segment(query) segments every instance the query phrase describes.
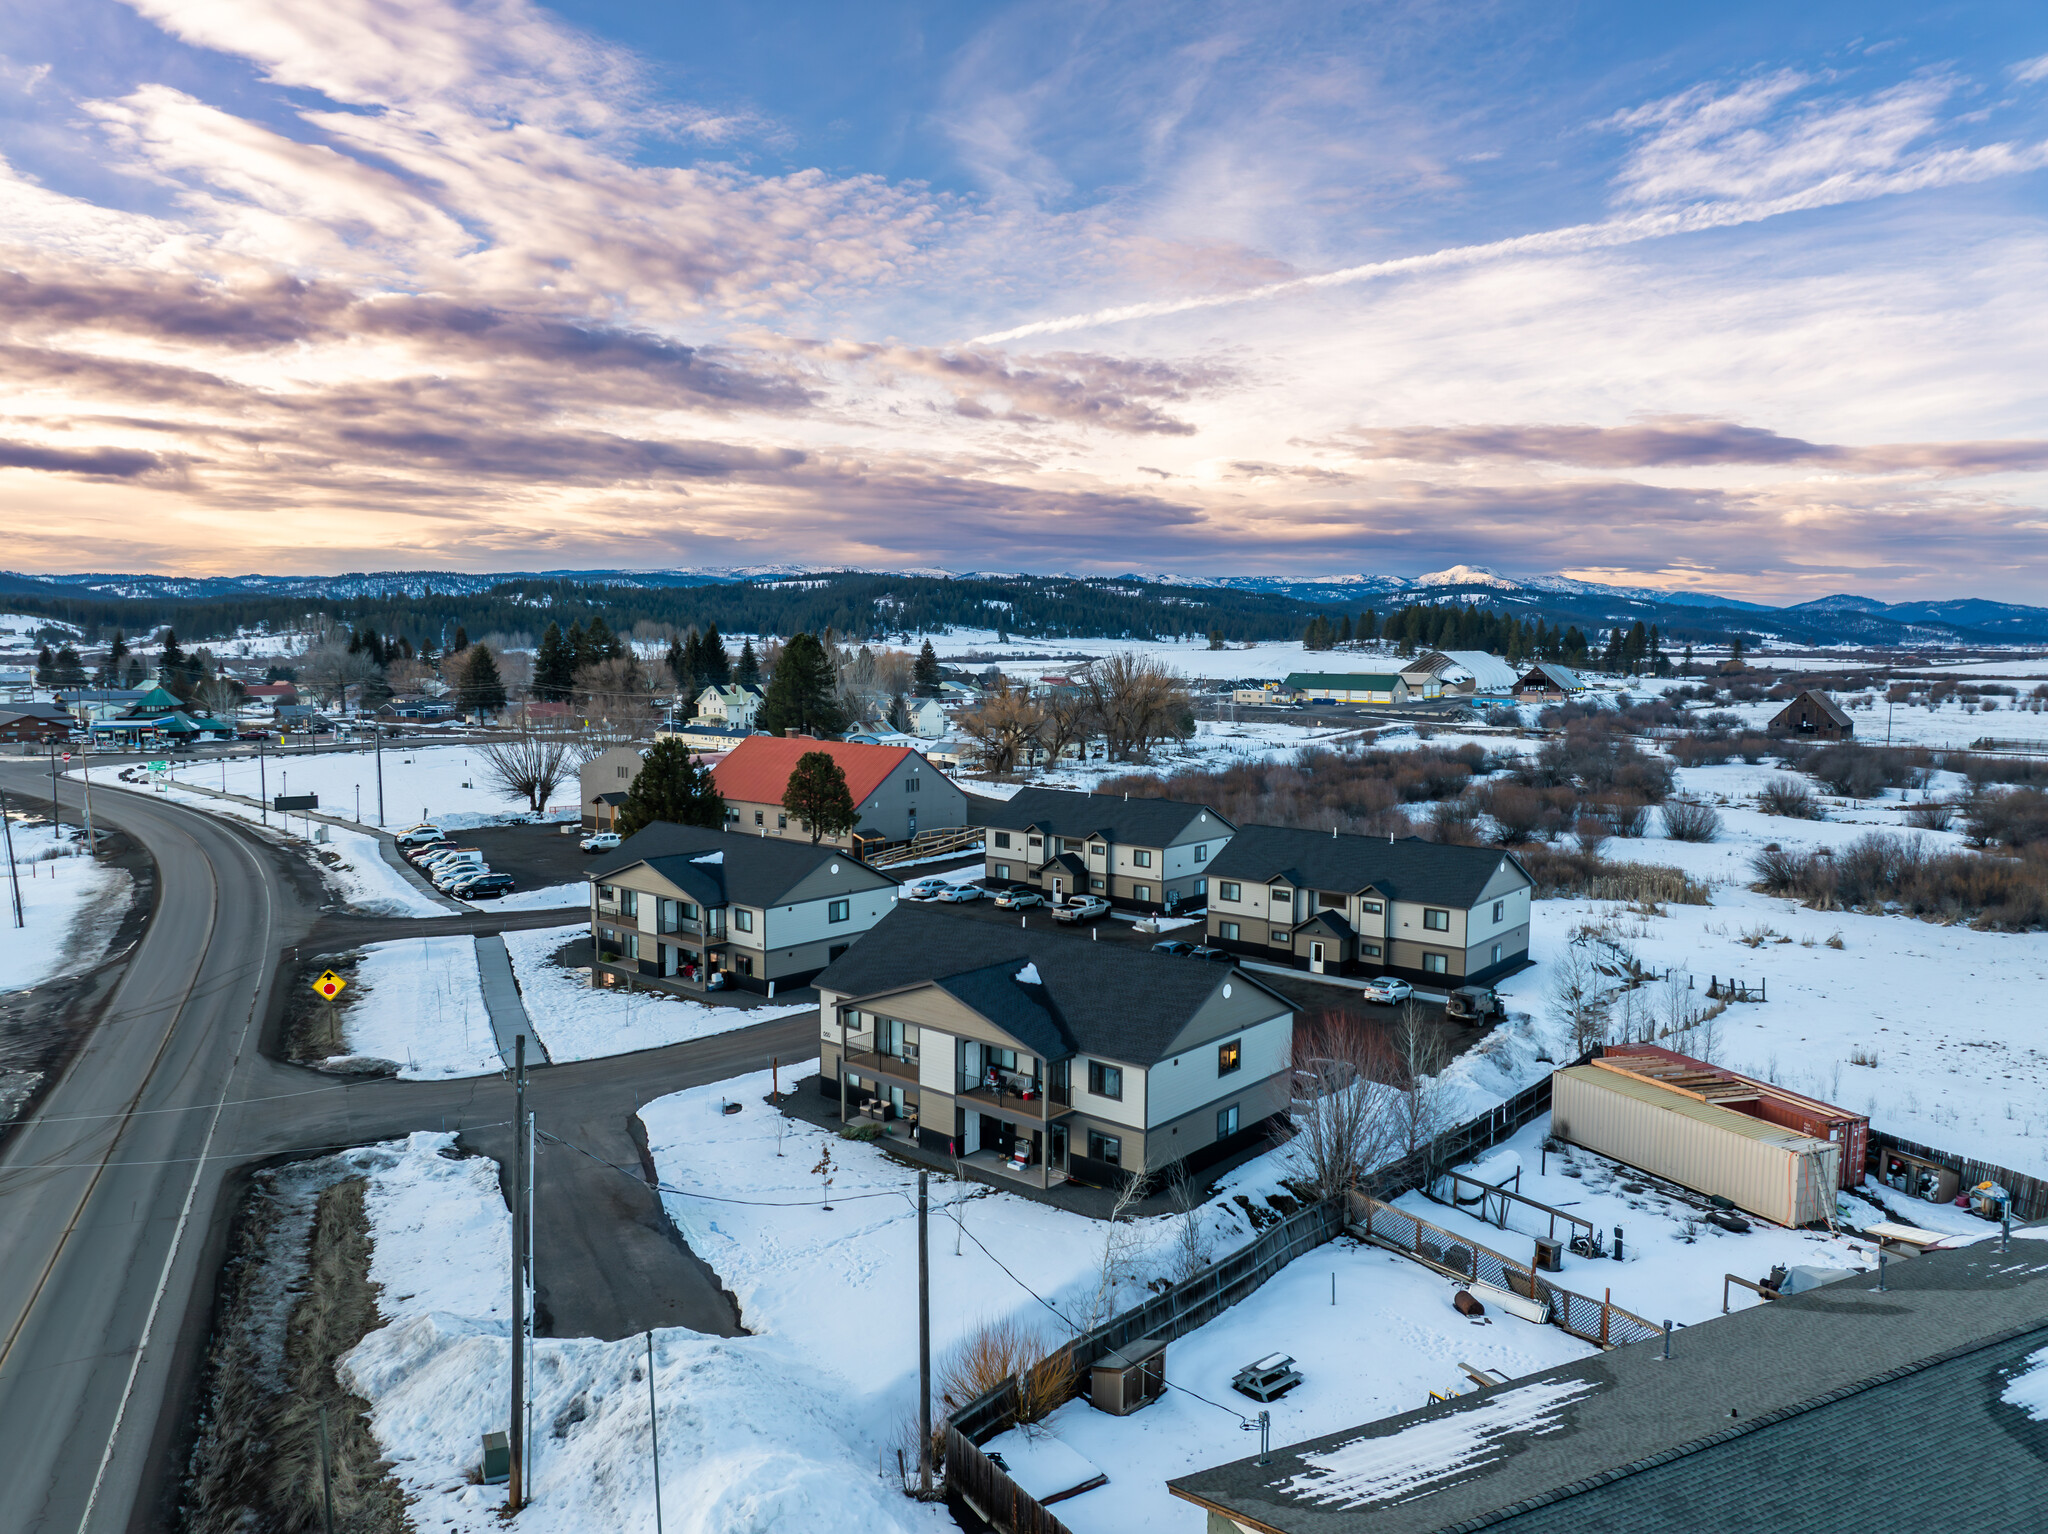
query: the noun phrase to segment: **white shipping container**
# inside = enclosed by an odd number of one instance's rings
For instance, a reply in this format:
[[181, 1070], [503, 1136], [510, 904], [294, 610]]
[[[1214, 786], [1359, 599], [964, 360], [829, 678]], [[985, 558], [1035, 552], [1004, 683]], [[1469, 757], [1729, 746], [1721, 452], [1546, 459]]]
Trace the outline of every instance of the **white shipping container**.
[[1580, 1065], [1555, 1072], [1552, 1078], [1552, 1132], [1559, 1138], [1705, 1194], [1721, 1196], [1746, 1211], [1785, 1226], [1799, 1227], [1832, 1213], [1840, 1147], [1671, 1090], [1640, 1078]]

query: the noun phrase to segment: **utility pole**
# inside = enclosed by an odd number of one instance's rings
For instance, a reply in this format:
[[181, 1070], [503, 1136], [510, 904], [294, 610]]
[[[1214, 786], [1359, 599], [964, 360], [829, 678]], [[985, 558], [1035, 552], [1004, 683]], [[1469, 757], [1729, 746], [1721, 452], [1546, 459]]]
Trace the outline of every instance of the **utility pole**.
[[509, 1332], [512, 1346], [510, 1388], [508, 1512], [517, 1513], [524, 1505], [524, 1335], [526, 1300], [525, 1279], [525, 1132], [525, 1033], [515, 1036], [515, 1108], [513, 1145], [514, 1165], [510, 1203], [512, 1216], [512, 1324]]
[[321, 1455], [321, 1478], [324, 1516], [324, 1534], [335, 1534], [331, 1470], [331, 1456], [327, 1407], [321, 1406], [319, 1414], [319, 1443]]
[[650, 1405], [650, 1436], [654, 1485], [657, 1534], [662, 1534], [662, 1520], [661, 1487], [658, 1441], [658, 1417], [656, 1399], [652, 1330], [647, 1331], [647, 1365]]
[[57, 760], [56, 744], [53, 738], [49, 743], [49, 750], [51, 785], [51, 798], [52, 802], [51, 817], [54, 838], [61, 825], [59, 814]]
[[379, 828], [385, 828], [384, 791], [381, 764], [381, 722], [373, 722], [373, 747], [375, 757]]
[[4, 834], [13, 894], [14, 924], [18, 929], [26, 926], [19, 888], [18, 873], [11, 841], [11, 822], [6, 817], [4, 792], [0, 792], [0, 834]]
[[919, 1428], [920, 1497], [928, 1502], [932, 1496], [931, 1385], [927, 1173], [921, 1169], [918, 1174], [918, 1274], [920, 1399], [919, 1404]]
[[[537, 1181], [536, 1136], [536, 1114], [528, 1112], [525, 1123], [526, 1144], [527, 1198], [525, 1229], [525, 1268], [527, 1285], [536, 1292], [536, 1304], [529, 1308], [524, 1342], [531, 1362], [535, 1328], [537, 1324], [537, 1285], [534, 1280], [535, 1214], [535, 1189]], [[526, 1382], [525, 1416], [527, 1437], [525, 1459], [528, 1466], [532, 1464], [532, 1436], [534, 1416], [532, 1399], [534, 1375], [529, 1367]], [[529, 1492], [533, 1477], [529, 1474]]]
[[82, 754], [81, 760], [84, 800], [84, 824], [89, 856], [96, 860], [97, 848], [93, 830], [90, 803], [90, 788], [89, 765]]
[[259, 800], [263, 825], [268, 826], [268, 813], [269, 797], [267, 793], [267, 776], [265, 750], [267, 735], [259, 737], [257, 744], [257, 752], [259, 763]]

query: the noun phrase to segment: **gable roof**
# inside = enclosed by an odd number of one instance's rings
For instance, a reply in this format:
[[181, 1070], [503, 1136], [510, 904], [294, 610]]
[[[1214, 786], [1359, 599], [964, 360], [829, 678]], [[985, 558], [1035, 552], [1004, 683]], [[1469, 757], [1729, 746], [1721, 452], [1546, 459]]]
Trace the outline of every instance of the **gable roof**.
[[[1190, 1020], [1226, 982], [1254, 986], [1271, 997], [1275, 1012], [1296, 1010], [1295, 1004], [1242, 970], [1156, 953], [1140, 945], [1097, 941], [1050, 926], [1005, 928], [934, 905], [902, 901], [812, 983], [853, 1000], [935, 984], [1002, 1028], [1036, 1026], [1034, 1007], [1057, 1029], [1057, 1048], [1038, 1052], [1053, 1060], [1079, 1052], [1146, 1067], [1159, 1061]], [[1014, 978], [1029, 963], [1041, 977], [1035, 987]]]
[[656, 821], [630, 837], [608, 858], [589, 872], [590, 881], [607, 880], [642, 863], [706, 906], [735, 904], [764, 907], [775, 903], [821, 867], [837, 862], [845, 873], [869, 875], [869, 881], [893, 885], [900, 881], [882, 871], [870, 869], [841, 848], [782, 838], [752, 836]]
[[1461, 670], [1472, 678], [1477, 692], [1504, 691], [1512, 688], [1522, 673], [1504, 659], [1483, 651], [1444, 650], [1431, 653], [1451, 663], [1448, 671]]
[[1586, 685], [1573, 670], [1552, 662], [1540, 661], [1535, 663], [1522, 675], [1517, 684], [1533, 681], [1545, 682], [1565, 692], [1584, 690]]
[[1470, 908], [1505, 862], [1527, 878], [1518, 861], [1503, 849], [1428, 842], [1413, 836], [1392, 841], [1365, 835], [1335, 835], [1289, 827], [1250, 825], [1239, 828], [1229, 843], [1208, 861], [1208, 876], [1254, 883], [1282, 880], [1295, 885], [1350, 893], [1373, 887], [1389, 897]]
[[1773, 723], [1789, 714], [1802, 703], [1816, 709], [1837, 726], [1853, 728], [1853, 722], [1843, 709], [1826, 693], [1816, 689], [1806, 689], [1797, 694], [1773, 719]]
[[1402, 674], [1393, 672], [1349, 673], [1298, 672], [1287, 675], [1284, 685], [1287, 689], [1301, 691], [1319, 688], [1353, 691], [1390, 691], [1403, 682]]
[[762, 735], [745, 737], [712, 771], [721, 794], [730, 801], [780, 804], [795, 763], [805, 754], [819, 750], [832, 757], [846, 775], [850, 795], [857, 806], [883, 782], [907, 757], [917, 754], [907, 748], [857, 745], [845, 742]]
[[[2013, 1233], [2020, 1244], [2004, 1255], [1989, 1244], [1942, 1250], [1890, 1265], [1884, 1293], [1868, 1274], [1716, 1318], [1678, 1333], [1667, 1364], [1656, 1338], [1275, 1451], [1263, 1468], [1250, 1458], [1169, 1481], [1174, 1493], [1253, 1527], [1291, 1534], [1421, 1534], [1495, 1526], [1514, 1534], [1701, 1529], [1747, 1534], [1793, 1528], [1844, 1534], [1867, 1526], [1872, 1507], [1938, 1509], [1942, 1527], [2015, 1529], [2048, 1527], [2048, 1424], [2004, 1397], [2011, 1383], [2048, 1344], [2048, 1244]], [[1901, 1446], [1936, 1440], [1968, 1445], [1969, 1473]]]
[[1082, 838], [1100, 834], [1117, 843], [1161, 847], [1173, 841], [1192, 823], [1206, 816], [1218, 835], [1228, 835], [1236, 828], [1216, 811], [1199, 803], [1028, 787], [1000, 804], [991, 804], [980, 810], [973, 821], [1003, 828], [1041, 826], [1057, 837]]

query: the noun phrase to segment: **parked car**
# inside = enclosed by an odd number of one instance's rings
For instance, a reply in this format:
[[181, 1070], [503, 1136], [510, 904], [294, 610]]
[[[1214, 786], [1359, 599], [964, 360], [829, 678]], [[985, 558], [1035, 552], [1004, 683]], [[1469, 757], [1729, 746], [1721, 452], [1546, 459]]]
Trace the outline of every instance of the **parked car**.
[[929, 900], [938, 898], [943, 891], [951, 887], [945, 880], [936, 877], [926, 876], [904, 887], [904, 897], [915, 900]]
[[449, 893], [472, 877], [488, 874], [492, 871], [487, 864], [479, 862], [474, 864], [458, 863], [437, 871], [430, 880], [435, 887], [445, 893]]
[[444, 833], [441, 828], [430, 823], [420, 823], [396, 834], [395, 839], [400, 846], [407, 847], [418, 847], [442, 839]]
[[431, 880], [443, 872], [461, 866], [480, 868], [484, 867], [484, 858], [476, 849], [459, 849], [451, 852], [439, 854], [421, 864], [421, 870]]
[[1024, 887], [1007, 890], [996, 896], [994, 903], [998, 908], [1015, 909], [1046, 905], [1046, 898], [1041, 892]]
[[262, 729], [244, 729], [237, 732], [236, 739], [240, 741], [261, 741], [267, 739], [270, 732]]
[[1468, 986], [1451, 989], [1446, 998], [1446, 1017], [1478, 1023], [1505, 1018], [1506, 1007], [1493, 988], [1481, 986]]
[[1364, 1000], [1381, 1005], [1396, 1005], [1409, 999], [1413, 994], [1413, 988], [1408, 982], [1392, 976], [1380, 976], [1367, 983], [1363, 990]]
[[465, 882], [458, 891], [459, 897], [466, 900], [500, 898], [511, 891], [515, 883], [513, 876], [500, 872], [486, 874]]
[[1074, 923], [1098, 919], [1108, 914], [1111, 908], [1108, 900], [1096, 895], [1082, 895], [1072, 897], [1065, 903], [1054, 908], [1052, 912], [1054, 919], [1059, 922]]
[[415, 844], [404, 849], [405, 856], [417, 864], [429, 857], [441, 852], [454, 850], [456, 844], [451, 838], [439, 837], [432, 840]]
[[605, 852], [618, 849], [622, 844], [623, 839], [617, 832], [596, 832], [582, 840], [578, 845], [587, 853]]
[[1195, 952], [1195, 945], [1181, 940], [1165, 940], [1152, 945], [1154, 952], [1176, 956], [1190, 955]]
[[1201, 944], [1191, 949], [1190, 956], [1200, 960], [1212, 962], [1233, 962], [1233, 955], [1226, 950]]
[[977, 884], [949, 884], [939, 892], [937, 899], [943, 902], [956, 903], [971, 902], [981, 899], [985, 893]]

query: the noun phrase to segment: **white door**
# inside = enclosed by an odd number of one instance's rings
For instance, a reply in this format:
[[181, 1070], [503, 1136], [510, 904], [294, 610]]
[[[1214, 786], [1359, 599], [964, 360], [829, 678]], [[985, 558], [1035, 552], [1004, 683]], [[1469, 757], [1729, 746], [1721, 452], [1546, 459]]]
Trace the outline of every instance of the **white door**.
[[1310, 947], [1310, 966], [1312, 973], [1321, 974], [1325, 973], [1324, 950], [1324, 943], [1317, 941], [1312, 941]]

